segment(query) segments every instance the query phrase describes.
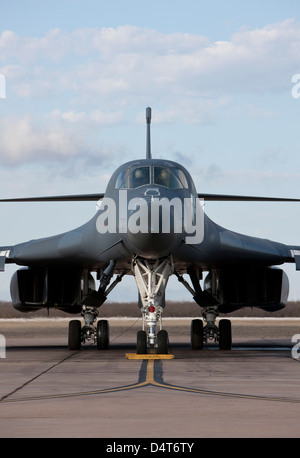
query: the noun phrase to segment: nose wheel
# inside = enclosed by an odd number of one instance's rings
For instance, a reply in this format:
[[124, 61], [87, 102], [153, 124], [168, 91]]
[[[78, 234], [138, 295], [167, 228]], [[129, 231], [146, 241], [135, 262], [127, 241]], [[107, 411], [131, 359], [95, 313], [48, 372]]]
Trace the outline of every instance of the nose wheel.
[[157, 353], [160, 354], [168, 354], [168, 334], [166, 330], [160, 330], [157, 334]]
[[147, 354], [147, 336], [146, 331], [141, 330], [137, 332], [137, 351], [136, 349], [137, 354]]
[[[166, 330], [160, 330], [157, 334], [157, 353], [160, 354], [168, 354], [168, 334]], [[147, 335], [146, 331], [141, 330], [137, 332], [137, 354], [147, 354]]]

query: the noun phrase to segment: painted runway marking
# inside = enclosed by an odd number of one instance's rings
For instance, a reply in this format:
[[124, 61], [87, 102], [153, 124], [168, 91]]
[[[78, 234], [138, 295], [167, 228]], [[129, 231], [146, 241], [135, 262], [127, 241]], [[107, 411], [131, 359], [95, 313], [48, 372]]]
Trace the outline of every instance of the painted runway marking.
[[283, 397], [253, 395], [245, 394], [214, 391], [200, 389], [174, 385], [167, 383], [163, 381], [162, 361], [158, 360], [143, 360], [140, 367], [138, 383], [112, 388], [73, 393], [58, 394], [39, 396], [35, 396], [11, 399], [7, 398], [1, 400], [0, 403], [9, 403], [41, 400], [45, 400], [76, 397], [98, 395], [102, 394], [115, 393], [147, 387], [156, 387], [162, 389], [166, 389], [181, 392], [213, 396], [236, 398], [248, 400], [261, 400], [279, 402], [300, 403], [300, 399]]

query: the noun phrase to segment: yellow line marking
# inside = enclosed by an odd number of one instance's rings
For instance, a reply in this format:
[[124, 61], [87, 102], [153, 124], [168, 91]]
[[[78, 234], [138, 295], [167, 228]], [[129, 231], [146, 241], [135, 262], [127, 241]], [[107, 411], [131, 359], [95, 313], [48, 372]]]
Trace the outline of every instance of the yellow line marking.
[[174, 357], [174, 355], [170, 354], [142, 354], [130, 353], [125, 354], [125, 355], [127, 359], [147, 360], [166, 359], [173, 359]]
[[249, 399], [265, 401], [276, 401], [285, 402], [300, 403], [300, 399], [278, 397], [254, 395], [241, 394], [222, 392], [205, 390], [182, 387], [174, 385], [170, 385], [162, 383], [154, 382], [153, 385], [177, 391], [179, 391], [209, 395], [227, 397], [231, 397], [245, 399]]
[[0, 403], [15, 402], [23, 401], [46, 400], [58, 398], [75, 397], [79, 396], [92, 395], [124, 391], [128, 390], [142, 387], [151, 384], [155, 385], [157, 384], [154, 380], [154, 361], [150, 360], [147, 365], [146, 380], [142, 382], [126, 386], [113, 388], [109, 388], [101, 390], [96, 390], [84, 392], [70, 393], [60, 394], [46, 395], [26, 397], [22, 398], [8, 399], [3, 399]]
[[147, 365], [147, 370], [146, 379], [145, 383], [151, 383], [155, 384], [156, 382], [154, 380], [154, 361], [150, 359]]
[[145, 381], [131, 385], [105, 389], [101, 390], [96, 390], [83, 392], [47, 395], [10, 399], [3, 399], [0, 403], [27, 401], [56, 399], [63, 398], [81, 396], [102, 394], [107, 393], [120, 392], [132, 389], [134, 389], [150, 385], [171, 390], [185, 392], [216, 396], [229, 397], [252, 400], [270, 401], [300, 403], [300, 399], [298, 399], [279, 397], [252, 395], [204, 390], [193, 388], [182, 387], [165, 383], [161, 383], [154, 380], [154, 359], [149, 359], [147, 363], [146, 376]]

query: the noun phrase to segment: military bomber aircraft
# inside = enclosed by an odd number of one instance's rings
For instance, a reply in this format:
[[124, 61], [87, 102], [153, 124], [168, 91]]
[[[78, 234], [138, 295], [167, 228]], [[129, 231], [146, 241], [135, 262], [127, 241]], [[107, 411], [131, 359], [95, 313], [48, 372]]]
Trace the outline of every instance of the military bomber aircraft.
[[68, 346], [70, 350], [79, 350], [82, 343], [88, 340], [95, 342], [99, 350], [109, 348], [109, 325], [107, 320], [98, 319], [98, 310], [125, 275], [133, 275], [137, 284], [138, 302], [143, 320], [142, 329], [137, 332], [137, 354], [145, 354], [153, 349], [162, 354], [168, 353], [168, 335], [162, 326], [162, 315], [165, 305], [165, 293], [169, 277], [174, 274], [188, 291], [199, 306], [199, 318], [191, 321], [191, 347], [200, 350], [207, 341], [217, 342], [221, 350], [230, 350], [232, 345], [231, 321], [224, 318], [216, 322], [219, 313], [229, 313], [242, 307], [257, 307], [274, 312], [287, 304], [289, 285], [287, 275], [278, 266], [284, 263], [295, 263], [296, 269], [300, 271], [300, 246], [289, 245], [240, 234], [224, 228], [213, 222], [203, 211], [202, 201], [300, 201], [296, 199], [207, 194], [197, 192], [191, 176], [182, 165], [172, 161], [152, 158], [150, 133], [151, 109], [146, 108], [146, 158], [125, 163], [114, 172], [109, 181], [105, 193], [82, 195], [2, 199], [0, 202], [51, 201], [101, 201], [98, 211], [91, 220], [76, 229], [54, 236], [29, 241], [12, 246], [0, 246], [0, 270], [4, 271], [6, 263], [13, 263], [21, 267], [12, 276], [10, 289], [13, 307], [23, 312], [54, 307], [73, 314], [82, 314], [84, 326], [79, 319], [69, 320]]

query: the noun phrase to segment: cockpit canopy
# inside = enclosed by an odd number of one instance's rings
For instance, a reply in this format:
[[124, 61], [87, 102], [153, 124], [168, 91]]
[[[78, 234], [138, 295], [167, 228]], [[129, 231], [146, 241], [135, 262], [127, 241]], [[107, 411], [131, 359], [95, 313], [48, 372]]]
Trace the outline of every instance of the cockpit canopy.
[[116, 189], [135, 189], [141, 186], [148, 185], [156, 185], [163, 186], [170, 189], [188, 189], [188, 181], [183, 171], [175, 167], [159, 166], [141, 166], [137, 167], [129, 166], [128, 168], [121, 171], [116, 181]]

